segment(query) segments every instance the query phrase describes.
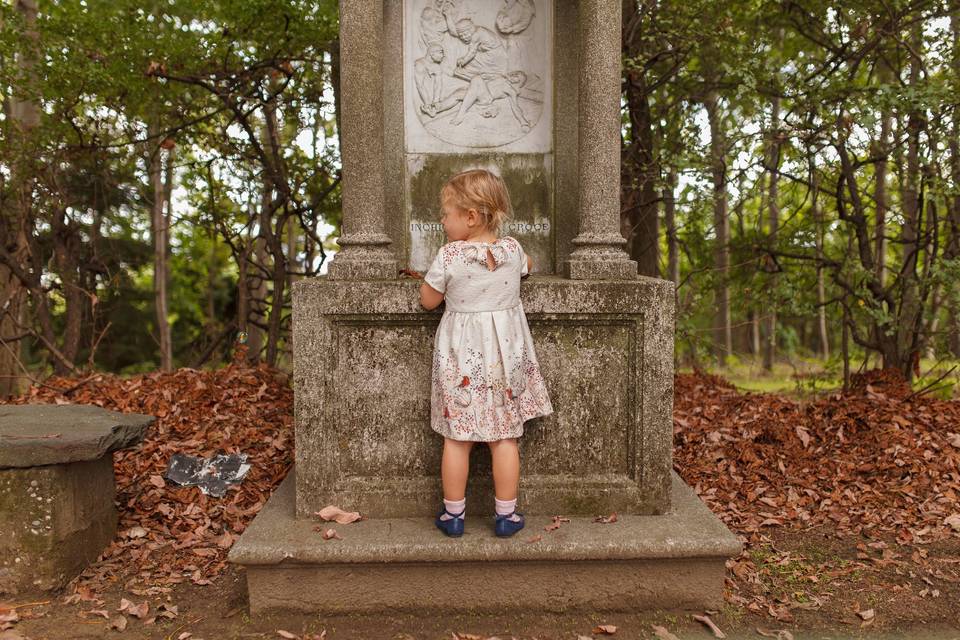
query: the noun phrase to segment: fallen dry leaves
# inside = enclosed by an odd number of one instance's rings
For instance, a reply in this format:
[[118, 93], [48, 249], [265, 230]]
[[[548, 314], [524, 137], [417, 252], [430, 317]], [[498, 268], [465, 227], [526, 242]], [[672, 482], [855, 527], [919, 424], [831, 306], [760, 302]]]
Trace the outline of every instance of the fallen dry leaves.
[[617, 627], [614, 625], [597, 625], [592, 630], [592, 634], [614, 635], [617, 631]]
[[[94, 601], [106, 586], [120, 580], [129, 593], [139, 596], [167, 594], [174, 584], [189, 580], [198, 585], [208, 584], [225, 569], [227, 551], [287, 473], [293, 461], [292, 391], [286, 375], [265, 365], [253, 366], [244, 363], [242, 348], [235, 363], [213, 371], [184, 368], [170, 373], [157, 372], [127, 378], [101, 373], [85, 378], [51, 378], [14, 402], [91, 404], [118, 411], [143, 413], [158, 417], [139, 446], [113, 454], [120, 518], [117, 536], [98, 560], [73, 583], [67, 602]], [[198, 488], [168, 485], [161, 477], [173, 452], [205, 457], [221, 452], [247, 454], [251, 468], [241, 484], [232, 486], [225, 497], [218, 499], [203, 495]], [[72, 390], [68, 395], [56, 390]], [[126, 624], [115, 619], [115, 626]]]
[[569, 523], [570, 519], [566, 517], [556, 515], [552, 517], [552, 523], [545, 526], [543, 531], [550, 532], [557, 529], [561, 527], [563, 523]]
[[[960, 403], [914, 394], [897, 371], [875, 370], [854, 377], [850, 392], [834, 393], [804, 402], [773, 394], [742, 393], [721, 377], [698, 373], [675, 377], [674, 418], [674, 460], [677, 471], [702, 499], [746, 544], [742, 555], [728, 561], [726, 601], [784, 622], [793, 622], [792, 609], [818, 609], [822, 602], [813, 595], [807, 602], [768, 600], [750, 550], [764, 545], [770, 549], [767, 531], [775, 526], [800, 532], [819, 527], [868, 540], [857, 560], [844, 567], [822, 565], [799, 577], [810, 582], [846, 575], [863, 567], [902, 563], [905, 556], [920, 564], [926, 556], [924, 549], [906, 549], [959, 536], [960, 452], [954, 436], [960, 424]], [[805, 567], [803, 560], [776, 549], [768, 565]], [[886, 548], [882, 538], [895, 539], [903, 553]]]
[[707, 626], [716, 638], [723, 639], [727, 637], [725, 633], [717, 627], [717, 626], [712, 620], [709, 615], [697, 615], [692, 615], [693, 619]]
[[348, 524], [362, 519], [360, 512], [347, 512], [333, 505], [328, 505], [315, 514], [325, 521], [333, 520], [340, 524]]
[[[915, 395], [895, 373], [876, 371], [856, 377], [851, 391], [800, 402], [775, 394], [741, 393], [723, 379], [701, 373], [675, 377], [674, 460], [676, 469], [700, 497], [750, 548], [769, 541], [765, 533], [776, 526], [801, 531], [821, 526], [865, 539], [862, 557], [846, 566], [818, 567], [802, 577], [811, 581], [846, 575], [864, 565], [924, 560], [923, 549], [903, 550], [960, 535], [960, 403]], [[176, 583], [208, 584], [224, 570], [226, 553], [289, 470], [293, 458], [292, 393], [286, 374], [261, 366], [251, 366], [239, 361], [216, 371], [182, 370], [123, 378], [102, 373], [81, 378], [52, 378], [15, 402], [94, 404], [118, 411], [147, 413], [158, 417], [140, 446], [114, 454], [121, 519], [117, 536], [100, 558], [73, 585], [67, 603], [91, 603], [90, 616], [107, 610], [98, 594], [119, 581], [134, 597], [167, 594]], [[218, 452], [246, 453], [253, 468], [222, 500], [205, 496], [195, 487], [168, 486], [161, 476], [172, 453], [207, 457]], [[820, 607], [816, 596], [804, 603], [769, 600], [749, 588], [760, 584], [759, 569], [748, 552], [727, 562], [727, 601], [784, 622], [793, 621], [792, 611]], [[901, 552], [881, 546], [881, 536], [895, 539]], [[558, 516], [543, 530], [549, 534], [567, 520]], [[777, 552], [776, 563], [799, 562], [787, 553]], [[616, 514], [596, 517], [597, 523], [616, 523]], [[672, 637], [662, 626], [653, 632], [660, 638]], [[118, 627], [127, 621], [122, 611], [114, 622]], [[788, 631], [769, 631], [779, 638], [789, 638]]]
[[674, 455], [678, 471], [715, 513], [735, 531], [753, 537], [766, 527], [787, 526], [803, 529], [826, 524], [840, 532], [875, 538], [882, 533], [894, 533], [902, 544], [921, 544], [945, 539], [952, 534], [960, 496], [960, 450], [949, 442], [949, 432], [960, 424], [960, 402], [912, 396], [909, 387], [897, 373], [885, 369], [855, 377], [853, 390], [845, 394], [835, 393], [811, 402], [797, 402], [776, 394], [741, 393], [722, 378], [703, 374], [679, 375], [675, 380]]

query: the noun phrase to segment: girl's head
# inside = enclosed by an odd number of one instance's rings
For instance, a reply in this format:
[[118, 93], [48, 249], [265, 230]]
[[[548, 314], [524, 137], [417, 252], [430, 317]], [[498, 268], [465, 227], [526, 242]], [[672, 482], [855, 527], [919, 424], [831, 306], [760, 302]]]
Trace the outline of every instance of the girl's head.
[[501, 224], [510, 214], [510, 197], [503, 179], [489, 171], [481, 169], [475, 169], [462, 172], [450, 178], [441, 189], [442, 223], [447, 236], [450, 241], [462, 240], [484, 234], [498, 235]]

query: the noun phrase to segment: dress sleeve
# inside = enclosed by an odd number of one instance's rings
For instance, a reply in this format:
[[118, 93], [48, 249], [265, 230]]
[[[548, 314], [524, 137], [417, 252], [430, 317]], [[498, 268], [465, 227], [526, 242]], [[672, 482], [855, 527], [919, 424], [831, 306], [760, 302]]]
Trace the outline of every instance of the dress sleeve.
[[521, 244], [517, 240], [517, 246], [519, 251], [521, 262], [521, 276], [525, 276], [528, 275], [528, 263], [527, 256], [523, 249]]
[[427, 284], [440, 293], [445, 293], [446, 277], [446, 271], [443, 259], [443, 247], [441, 247], [428, 270], [424, 276], [424, 280]]

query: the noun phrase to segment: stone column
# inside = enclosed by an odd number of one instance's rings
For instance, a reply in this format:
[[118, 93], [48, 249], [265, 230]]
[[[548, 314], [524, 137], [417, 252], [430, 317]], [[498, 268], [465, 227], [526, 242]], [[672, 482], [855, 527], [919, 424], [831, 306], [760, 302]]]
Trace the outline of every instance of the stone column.
[[397, 261], [390, 247], [391, 241], [386, 232], [384, 178], [385, 174], [383, 92], [384, 0], [340, 0], [341, 84], [340, 134], [342, 166], [342, 235], [337, 242], [341, 248], [329, 265], [329, 279], [391, 279], [397, 277]]
[[574, 248], [565, 265], [566, 277], [577, 280], [598, 279], [628, 279], [637, 277], [637, 262], [630, 260], [623, 248], [626, 242], [620, 232], [620, 178], [621, 24], [622, 6], [620, 0], [579, 0], [579, 76], [578, 91], [579, 113], [578, 153], [579, 201], [579, 233], [572, 241]]

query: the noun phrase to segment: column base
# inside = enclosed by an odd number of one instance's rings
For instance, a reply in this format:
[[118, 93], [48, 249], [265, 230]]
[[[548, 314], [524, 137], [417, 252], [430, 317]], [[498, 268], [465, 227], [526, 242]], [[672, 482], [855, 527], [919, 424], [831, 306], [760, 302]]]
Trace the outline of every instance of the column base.
[[393, 253], [384, 246], [373, 245], [365, 241], [360, 242], [345, 239], [342, 244], [344, 248], [335, 255], [328, 268], [328, 278], [336, 280], [373, 280], [396, 279], [398, 274], [398, 263]]
[[614, 259], [591, 257], [585, 257], [579, 258], [572, 258], [564, 262], [564, 277], [573, 280], [587, 280], [636, 279], [638, 275], [638, 266], [636, 261], [618, 257]]

